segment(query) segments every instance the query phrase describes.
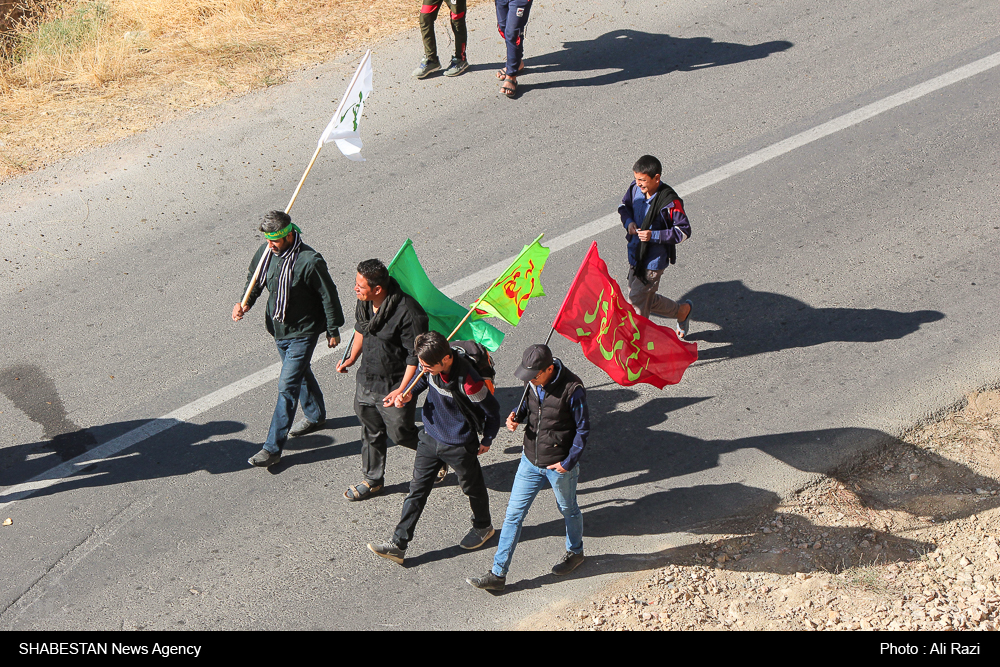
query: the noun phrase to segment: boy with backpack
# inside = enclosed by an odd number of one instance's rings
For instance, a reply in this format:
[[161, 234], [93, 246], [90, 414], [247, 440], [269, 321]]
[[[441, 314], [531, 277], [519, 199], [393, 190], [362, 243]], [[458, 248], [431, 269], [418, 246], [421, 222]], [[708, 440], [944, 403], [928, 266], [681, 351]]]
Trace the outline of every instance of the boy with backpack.
[[401, 407], [427, 389], [428, 394], [422, 409], [423, 427], [419, 432], [410, 491], [404, 502], [400, 520], [391, 538], [385, 542], [366, 545], [377, 555], [402, 565], [408, 546], [442, 464], [447, 464], [455, 471], [463, 492], [468, 496], [473, 515], [471, 529], [458, 545], [464, 549], [480, 548], [494, 533], [490, 514], [488, 494], [478, 456], [488, 451], [500, 428], [499, 404], [485, 381], [465, 352], [451, 346], [445, 337], [433, 330], [416, 337], [414, 350], [426, 375], [419, 380], [410, 392], [396, 397], [395, 406]]

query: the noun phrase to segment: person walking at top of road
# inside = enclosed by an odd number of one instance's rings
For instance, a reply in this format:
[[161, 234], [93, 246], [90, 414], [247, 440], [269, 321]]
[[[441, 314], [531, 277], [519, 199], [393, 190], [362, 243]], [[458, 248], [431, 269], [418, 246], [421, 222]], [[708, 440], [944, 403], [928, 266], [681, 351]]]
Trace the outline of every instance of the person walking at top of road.
[[676, 262], [676, 246], [690, 237], [691, 228], [681, 199], [673, 189], [661, 180], [662, 166], [658, 159], [650, 155], [643, 155], [633, 166], [634, 179], [628, 188], [618, 209], [626, 234], [630, 269], [628, 273], [629, 299], [643, 317], [654, 315], [677, 320], [676, 334], [682, 338], [688, 334], [693, 303], [688, 300], [681, 304], [657, 293], [661, 277], [668, 265]]
[[[287, 437], [303, 435], [322, 427], [327, 417], [322, 391], [311, 370], [310, 361], [320, 335], [325, 332], [328, 346], [333, 348], [340, 343], [339, 327], [345, 323], [337, 290], [322, 256], [303, 242], [301, 232], [288, 215], [281, 211], [272, 211], [265, 215], [260, 230], [268, 240], [256, 252], [250, 265], [245, 289], [250, 287], [257, 266], [265, 252], [270, 252], [248, 297], [246, 308], [240, 302], [233, 307], [232, 320], [239, 321], [251, 309], [266, 285], [270, 294], [265, 312], [265, 326], [274, 338], [282, 364], [278, 387], [279, 396], [263, 448], [247, 461], [253, 466], [268, 467], [278, 463]], [[304, 418], [291, 427], [298, 404], [302, 404]]]
[[486, 383], [473, 366], [463, 355], [453, 350], [445, 337], [435, 330], [416, 337], [415, 351], [424, 370], [428, 373], [418, 381], [410, 393], [396, 396], [395, 405], [400, 408], [425, 390], [429, 390], [422, 409], [423, 427], [419, 433], [410, 491], [403, 505], [400, 522], [389, 540], [378, 544], [368, 543], [368, 548], [379, 556], [402, 564], [408, 546], [442, 464], [446, 464], [455, 470], [463, 493], [468, 496], [472, 512], [472, 527], [459, 544], [464, 549], [480, 548], [494, 533], [490, 514], [488, 493], [478, 456], [487, 453], [500, 428], [499, 404]]
[[555, 358], [547, 346], [539, 344], [527, 348], [515, 375], [529, 386], [524, 399], [507, 418], [506, 427], [513, 433], [520, 423], [526, 423], [522, 455], [513, 484], [492, 568], [482, 577], [468, 578], [466, 582], [477, 588], [496, 591], [504, 590], [507, 575], [526, 515], [538, 493], [547, 485], [552, 487], [558, 508], [564, 517], [566, 532], [566, 553], [552, 568], [552, 574], [566, 575], [584, 562], [582, 513], [577, 503], [576, 491], [580, 470], [579, 463], [590, 432], [589, 413], [583, 381]]
[[416, 450], [418, 429], [415, 424], [415, 401], [398, 408], [394, 405], [395, 399], [409, 384], [417, 372], [418, 358], [413, 350], [416, 337], [428, 330], [428, 316], [414, 298], [404, 292], [379, 259], [370, 259], [358, 263], [354, 294], [358, 297], [355, 315], [355, 336], [349, 356], [337, 365], [337, 372], [344, 373], [361, 358], [358, 372], [354, 408], [362, 427], [361, 466], [362, 482], [348, 488], [343, 497], [351, 500], [362, 500], [383, 490], [386, 465], [388, 436], [400, 447]]
[[[412, 72], [412, 76], [421, 80], [442, 67], [437, 52], [434, 25], [443, 0], [422, 0], [419, 22], [424, 49], [424, 56], [417, 68]], [[466, 0], [444, 0], [449, 7], [451, 28], [454, 35], [455, 45], [455, 54], [452, 58], [449, 66], [443, 74], [449, 77], [458, 76], [469, 68], [466, 52], [467, 47]]]
[[501, 92], [509, 98], [513, 99], [516, 95], [518, 72], [524, 68], [523, 57], [523, 51], [525, 31], [531, 8], [532, 0], [495, 0], [498, 28], [501, 37], [505, 40], [507, 57], [505, 67], [497, 72], [497, 78], [502, 81]]

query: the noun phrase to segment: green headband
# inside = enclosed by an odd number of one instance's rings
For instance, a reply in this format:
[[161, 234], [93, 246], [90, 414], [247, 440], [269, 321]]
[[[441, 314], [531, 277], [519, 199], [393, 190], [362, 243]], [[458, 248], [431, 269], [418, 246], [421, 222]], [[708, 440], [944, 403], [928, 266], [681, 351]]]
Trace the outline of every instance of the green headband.
[[277, 240], [285, 237], [293, 231], [301, 233], [301, 231], [294, 223], [289, 223], [289, 225], [282, 229], [272, 233], [264, 232], [266, 238], [270, 240]]

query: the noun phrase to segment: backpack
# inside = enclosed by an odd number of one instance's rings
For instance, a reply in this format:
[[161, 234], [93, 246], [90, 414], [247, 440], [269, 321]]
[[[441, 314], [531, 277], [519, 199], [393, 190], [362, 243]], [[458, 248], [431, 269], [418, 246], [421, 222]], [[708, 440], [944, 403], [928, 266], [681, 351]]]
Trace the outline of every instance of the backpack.
[[[487, 349], [474, 341], [450, 341], [452, 352], [474, 368], [482, 378], [491, 395], [495, 393], [494, 380], [496, 373], [492, 358]], [[459, 390], [455, 397], [457, 405], [475, 432], [481, 436], [485, 428], [485, 420], [478, 415], [464, 389], [464, 377], [458, 377]]]
[[496, 373], [492, 358], [488, 350], [480, 344], [474, 341], [452, 341], [450, 344], [453, 351], [464, 358], [477, 372], [484, 380], [491, 394], [495, 394], [495, 387], [494, 380]]

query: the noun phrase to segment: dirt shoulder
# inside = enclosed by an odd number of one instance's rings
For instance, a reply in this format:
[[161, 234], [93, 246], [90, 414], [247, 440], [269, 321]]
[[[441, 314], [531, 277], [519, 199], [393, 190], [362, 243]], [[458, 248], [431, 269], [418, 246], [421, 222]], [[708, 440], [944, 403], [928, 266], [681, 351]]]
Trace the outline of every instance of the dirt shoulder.
[[[19, 43], [33, 45], [37, 53], [24, 62], [0, 67], [0, 181], [38, 169], [69, 156], [149, 129], [184, 114], [285, 81], [291, 73], [337, 58], [349, 51], [370, 47], [386, 37], [418, 27], [419, 5], [411, 0], [385, 0], [376, 5], [355, 0], [301, 0], [293, 4], [282, 0], [242, 0], [226, 3], [215, 0], [153, 0], [137, 3], [120, 0], [67, 0], [67, 9], [52, 21], [63, 31], [85, 29], [97, 6], [104, 7], [100, 29], [93, 28], [92, 40], [68, 47], [21, 35]], [[439, 53], [447, 57], [451, 40], [446, 8], [436, 22]], [[485, 1], [474, 0], [470, 8]]]
[[665, 552], [659, 567], [626, 577], [584, 601], [552, 608], [523, 621], [522, 629], [669, 630], [713, 629], [718, 630], [1000, 630], [1000, 481], [1000, 393], [970, 395], [966, 406], [937, 422], [917, 428], [841, 476], [823, 479], [764, 515], [712, 526], [706, 542]]

